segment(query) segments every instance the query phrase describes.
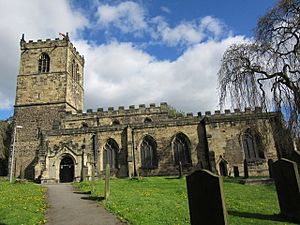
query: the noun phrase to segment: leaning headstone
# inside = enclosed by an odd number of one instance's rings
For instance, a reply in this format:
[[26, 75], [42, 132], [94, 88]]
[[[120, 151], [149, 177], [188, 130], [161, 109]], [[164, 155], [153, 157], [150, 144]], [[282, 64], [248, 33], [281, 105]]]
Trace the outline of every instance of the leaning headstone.
[[280, 159], [272, 164], [272, 175], [275, 182], [276, 189], [280, 207], [280, 214], [285, 217], [296, 222], [300, 223], [300, 181], [299, 174], [296, 163], [292, 161], [285, 159]]
[[190, 221], [192, 225], [197, 225], [201, 224], [210, 225], [227, 225], [227, 212], [225, 206], [223, 188], [223, 181], [221, 177], [215, 175], [209, 171], [205, 170], [199, 170], [186, 177], [187, 188], [188, 196], [188, 200], [190, 216]]
[[270, 159], [269, 158], [268, 163], [269, 177], [272, 178], [273, 177], [272, 172], [272, 167], [273, 161], [274, 160]]
[[179, 161], [179, 169], [178, 167], [179, 173], [179, 178], [182, 178], [183, 176], [183, 170], [181, 161]]
[[110, 165], [108, 164], [106, 165], [105, 176], [105, 186], [104, 195], [105, 199], [108, 199], [110, 192], [110, 184], [109, 186], [110, 178]]
[[245, 179], [249, 178], [248, 164], [247, 160], [245, 158], [244, 160], [244, 178], [247, 178]]

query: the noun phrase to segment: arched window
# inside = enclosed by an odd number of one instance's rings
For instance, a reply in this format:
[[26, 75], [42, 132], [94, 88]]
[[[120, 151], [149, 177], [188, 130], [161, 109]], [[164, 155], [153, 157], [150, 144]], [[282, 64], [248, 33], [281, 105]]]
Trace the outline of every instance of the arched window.
[[116, 119], [112, 121], [112, 125], [120, 125], [120, 121], [117, 119]]
[[115, 169], [118, 167], [117, 164], [117, 154], [119, 149], [118, 145], [115, 140], [111, 139], [109, 139], [105, 145], [103, 151], [103, 169], [105, 169], [107, 164], [109, 164], [111, 169]]
[[245, 159], [249, 161], [252, 161], [261, 159], [265, 158], [261, 143], [260, 142], [260, 138], [258, 134], [251, 129], [249, 128], [244, 132], [243, 139], [243, 147], [245, 155]]
[[152, 119], [148, 117], [147, 116], [144, 120], [144, 123], [151, 123], [152, 121]]
[[141, 167], [144, 168], [149, 168], [147, 169], [155, 168], [158, 166], [157, 153], [157, 145], [155, 141], [151, 136], [148, 135], [144, 137], [140, 147], [141, 159]]
[[178, 133], [180, 134], [177, 134], [173, 141], [173, 148], [175, 164], [178, 165], [180, 161], [182, 165], [185, 166], [191, 165], [192, 161], [191, 163], [190, 146], [190, 142], [187, 136], [182, 133]]
[[38, 72], [41, 73], [49, 72], [50, 66], [50, 58], [48, 54], [46, 53], [42, 53], [39, 59], [38, 64]]

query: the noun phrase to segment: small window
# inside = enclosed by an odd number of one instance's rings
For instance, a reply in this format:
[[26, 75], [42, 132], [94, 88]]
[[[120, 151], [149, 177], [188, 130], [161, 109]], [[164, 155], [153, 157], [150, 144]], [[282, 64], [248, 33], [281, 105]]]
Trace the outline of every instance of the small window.
[[82, 123], [82, 128], [88, 128], [88, 124], [85, 122]]
[[147, 116], [144, 120], [144, 123], [151, 123], [152, 121], [152, 119], [148, 117]]
[[48, 54], [46, 53], [42, 53], [39, 59], [38, 64], [38, 72], [40, 73], [44, 73], [49, 72], [50, 66], [50, 58]]
[[112, 125], [120, 125], [120, 121], [116, 119], [114, 121], [113, 119]]

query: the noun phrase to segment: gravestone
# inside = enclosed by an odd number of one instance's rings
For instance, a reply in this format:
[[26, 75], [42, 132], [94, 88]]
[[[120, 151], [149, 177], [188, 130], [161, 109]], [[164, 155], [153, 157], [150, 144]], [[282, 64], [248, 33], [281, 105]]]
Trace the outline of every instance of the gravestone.
[[92, 163], [92, 172], [91, 176], [92, 174], [91, 178], [92, 188], [91, 192], [94, 193], [95, 191], [95, 165], [96, 164]]
[[181, 161], [179, 161], [179, 169], [178, 167], [179, 173], [179, 178], [182, 178], [183, 174], [183, 170]]
[[249, 178], [248, 164], [247, 160], [245, 158], [244, 160], [244, 178]]
[[85, 181], [87, 180], [88, 168], [89, 167], [83, 166], [82, 169], [82, 179], [80, 180]]
[[299, 174], [296, 163], [292, 161], [282, 158], [272, 164], [272, 175], [275, 182], [280, 209], [280, 214], [285, 217], [300, 223], [300, 181]]
[[225, 206], [223, 188], [223, 181], [221, 177], [215, 175], [209, 171], [205, 170], [199, 170], [186, 177], [187, 188], [189, 209], [190, 215], [190, 221], [192, 225], [197, 225], [201, 224], [208, 225], [222, 225], [227, 224], [227, 212]]
[[272, 167], [273, 161], [274, 160], [270, 159], [269, 158], [268, 163], [269, 177], [272, 178], [273, 177], [272, 172]]
[[238, 166], [234, 166], [234, 177], [239, 177], [239, 170]]
[[110, 184], [109, 186], [110, 178], [110, 165], [108, 164], [106, 165], [105, 176], [105, 183], [104, 198], [107, 199], [108, 199], [110, 192]]

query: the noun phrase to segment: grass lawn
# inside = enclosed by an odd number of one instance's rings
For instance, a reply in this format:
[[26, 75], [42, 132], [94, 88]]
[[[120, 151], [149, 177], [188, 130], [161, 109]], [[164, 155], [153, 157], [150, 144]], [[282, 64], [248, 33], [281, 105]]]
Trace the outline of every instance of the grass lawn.
[[[181, 224], [189, 224], [189, 217], [185, 179], [178, 179], [171, 177], [146, 177], [139, 180], [119, 179], [112, 179], [110, 182], [111, 188], [109, 200], [102, 202], [105, 208], [117, 215], [122, 219], [130, 222], [130, 224], [139, 224], [143, 225], [164, 224], [172, 225]], [[228, 213], [229, 224], [261, 225], [266, 224], [274, 225], [279, 224], [292, 224], [280, 219], [277, 215], [273, 215], [279, 213], [279, 208], [275, 189], [274, 185], [269, 185], [251, 186], [238, 184], [232, 179], [225, 179], [224, 184], [225, 200]], [[104, 197], [104, 180], [96, 181], [96, 190], [93, 196]], [[91, 182], [80, 182], [73, 185], [84, 191], [91, 191]]]
[[45, 189], [39, 185], [32, 183], [27, 183], [23, 184], [19, 183], [9, 183], [8, 181], [0, 180], [0, 224], [11, 225], [29, 225], [44, 224], [46, 221], [44, 217], [46, 211], [45, 194]]

